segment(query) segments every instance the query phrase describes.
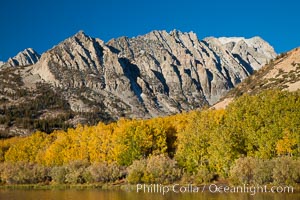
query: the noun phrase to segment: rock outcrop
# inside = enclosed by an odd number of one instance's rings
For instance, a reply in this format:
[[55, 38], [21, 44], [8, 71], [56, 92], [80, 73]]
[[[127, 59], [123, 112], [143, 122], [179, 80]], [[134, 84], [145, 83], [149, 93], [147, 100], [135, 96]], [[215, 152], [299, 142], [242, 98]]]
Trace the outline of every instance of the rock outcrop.
[[[124, 37], [113, 39], [106, 43], [99, 39], [91, 38], [81, 31], [44, 53], [36, 64], [32, 66], [32, 74], [40, 76], [42, 80], [64, 90], [73, 110], [80, 111], [87, 111], [91, 109], [86, 102], [99, 102], [106, 112], [113, 116], [142, 117], [150, 117], [170, 114], [202, 107], [209, 104], [214, 104], [232, 88], [277, 55], [272, 47], [260, 38], [256, 37], [250, 39], [238, 38], [207, 38], [200, 41], [194, 32], [184, 33], [175, 30], [169, 33], [165, 31], [154, 31], [142, 36], [131, 38]], [[85, 101], [78, 100], [79, 96], [84, 97]]]
[[34, 64], [39, 61], [40, 56], [36, 51], [31, 48], [28, 48], [23, 51], [19, 52], [15, 57], [11, 58], [8, 59], [7, 64], [12, 67], [22, 66], [26, 66]]

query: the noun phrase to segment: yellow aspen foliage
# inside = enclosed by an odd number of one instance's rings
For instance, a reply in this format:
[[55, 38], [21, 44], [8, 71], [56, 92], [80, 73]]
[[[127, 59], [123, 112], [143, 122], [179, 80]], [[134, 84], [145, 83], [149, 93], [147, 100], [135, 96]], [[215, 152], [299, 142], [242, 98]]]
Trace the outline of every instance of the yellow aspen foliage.
[[291, 138], [291, 134], [289, 130], [285, 129], [284, 131], [284, 135], [282, 139], [278, 140], [276, 146], [277, 153], [279, 156], [283, 155], [287, 155], [292, 156], [292, 152], [294, 147], [296, 146], [297, 142], [295, 138]]
[[[178, 133], [177, 144], [177, 149], [175, 157], [179, 164], [186, 169], [189, 173], [197, 172], [198, 167], [201, 166], [207, 165], [209, 160], [213, 157], [215, 162], [220, 159], [222, 159], [220, 155], [219, 159], [219, 152], [216, 148], [220, 147], [221, 143], [220, 144], [219, 132], [216, 132], [217, 125], [221, 122], [224, 114], [224, 110], [207, 110], [200, 112], [192, 112], [187, 119], [187, 124], [186, 128], [182, 131]], [[212, 148], [210, 147], [215, 146]]]
[[45, 151], [44, 154], [44, 164], [48, 166], [59, 166], [64, 164], [64, 156], [63, 152], [66, 151], [67, 145], [67, 136], [66, 138], [67, 133], [63, 131], [56, 131], [53, 133], [53, 140], [54, 140]]
[[103, 123], [99, 123], [98, 125], [91, 129], [91, 137], [88, 143], [88, 149], [90, 161], [91, 163], [102, 162], [112, 163], [115, 159], [114, 152], [114, 144], [115, 146], [114, 140], [114, 136], [113, 138], [114, 131], [116, 124], [114, 123], [108, 124], [110, 125], [106, 125]]
[[64, 153], [64, 157], [65, 157], [64, 163], [68, 163], [68, 162], [76, 160], [89, 161], [89, 155], [87, 150], [88, 148], [88, 143], [90, 139], [90, 136], [91, 132], [89, 127], [88, 126], [76, 125], [78, 126], [74, 129], [72, 129], [68, 130], [68, 137], [70, 137], [70, 145], [68, 151]]
[[114, 134], [114, 138], [116, 142], [115, 153], [118, 164], [127, 165], [131, 164], [133, 160], [139, 159], [145, 157], [149, 154], [149, 149], [151, 148], [152, 136], [149, 134], [147, 134], [147, 129], [150, 127], [143, 126], [143, 122], [140, 120], [129, 120], [121, 119], [117, 124]]
[[24, 138], [18, 142], [12, 145], [9, 149], [5, 154], [5, 161], [13, 162], [17, 162], [22, 161], [30, 163], [35, 163], [39, 160], [38, 156], [40, 151], [42, 151], [46, 145], [47, 141], [48, 142], [46, 133], [38, 132], [35, 133], [28, 137]]
[[12, 137], [14, 138], [4, 139], [0, 139], [0, 162], [6, 161], [5, 160], [5, 153], [9, 150], [11, 146], [19, 142], [23, 139], [25, 138], [16, 137]]

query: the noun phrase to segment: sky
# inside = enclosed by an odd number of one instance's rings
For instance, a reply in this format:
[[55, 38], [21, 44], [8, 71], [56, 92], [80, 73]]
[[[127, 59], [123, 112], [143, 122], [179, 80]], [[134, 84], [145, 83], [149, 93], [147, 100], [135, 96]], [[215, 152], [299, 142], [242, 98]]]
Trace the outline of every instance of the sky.
[[300, 1], [292, 0], [253, 0], [249, 1], [241, 0], [125, 0], [86, 0], [82, 1], [74, 0], [1, 0], [0, 5], [0, 60], [5, 61], [19, 52], [30, 47], [40, 53], [44, 52], [65, 39], [82, 30], [89, 36], [102, 39], [106, 42], [113, 38], [124, 36], [132, 37], [145, 34], [153, 30], [163, 30], [170, 31], [175, 29], [185, 32], [194, 31], [200, 40], [209, 36], [219, 37], [224, 36], [238, 36], [247, 37], [260, 36], [274, 47], [277, 53], [286, 52], [300, 45], [300, 17], [299, 13]]

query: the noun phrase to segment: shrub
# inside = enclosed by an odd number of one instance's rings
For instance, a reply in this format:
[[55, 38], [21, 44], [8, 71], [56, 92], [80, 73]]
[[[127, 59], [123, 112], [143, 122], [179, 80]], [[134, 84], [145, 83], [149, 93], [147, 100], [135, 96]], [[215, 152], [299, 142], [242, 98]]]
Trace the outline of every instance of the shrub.
[[33, 165], [29, 168], [31, 171], [31, 182], [29, 183], [43, 183], [47, 182], [51, 180], [50, 175], [50, 169], [47, 167], [41, 165], [35, 164]]
[[204, 183], [208, 183], [212, 181], [214, 177], [214, 174], [211, 172], [210, 171], [206, 166], [199, 166], [197, 170], [197, 172], [195, 176], [195, 183], [199, 184]]
[[51, 176], [53, 182], [60, 184], [62, 184], [66, 182], [65, 178], [66, 178], [67, 171], [65, 167], [63, 166], [56, 166], [52, 168], [50, 172], [50, 176]]
[[210, 171], [207, 167], [208, 166], [199, 166], [196, 170], [195, 172], [184, 172], [182, 175], [181, 182], [184, 184], [190, 183], [197, 184], [207, 183], [211, 182], [214, 178], [215, 174]]
[[155, 156], [151, 156], [147, 161], [147, 164], [145, 173], [143, 178], [144, 182], [149, 183], [161, 183], [166, 184], [171, 183], [173, 182], [179, 178], [181, 173], [179, 169], [176, 165], [176, 161], [171, 159], [168, 157], [164, 155], [159, 155]]
[[105, 162], [106, 163], [96, 163], [90, 166], [87, 170], [91, 177], [90, 181], [93, 182], [113, 182], [125, 175], [124, 171], [116, 162], [109, 164]]
[[133, 184], [137, 183], [141, 183], [143, 182], [142, 179], [144, 175], [146, 169], [147, 163], [145, 159], [140, 159], [142, 160], [137, 160], [133, 161], [132, 165], [129, 166], [127, 170], [128, 170], [128, 174], [127, 179], [128, 182]]
[[300, 162], [298, 158], [298, 160], [294, 160], [290, 157], [284, 156], [286, 157], [281, 157], [274, 159], [273, 177], [274, 181], [275, 182], [281, 184], [290, 184], [299, 182], [300, 176]]
[[148, 160], [142, 159], [143, 160], [134, 161], [132, 165], [128, 167], [128, 175], [127, 179], [129, 183], [159, 183], [166, 184], [171, 183], [180, 178], [181, 176], [181, 171], [177, 166], [176, 161], [175, 161], [164, 155], [155, 155], [157, 156], [152, 156], [147, 159]]
[[253, 170], [254, 175], [253, 178], [254, 183], [259, 184], [264, 184], [269, 183], [273, 181], [272, 177], [274, 164], [272, 160], [258, 160], [254, 169]]
[[292, 184], [300, 182], [300, 159], [295, 160], [291, 157], [284, 156], [286, 157], [281, 157], [270, 160], [254, 159], [256, 158], [249, 157], [237, 159], [235, 163], [230, 172], [231, 176], [230, 175], [230, 180], [234, 183], [241, 184], [239, 183], [252, 184], [264, 184], [274, 182], [280, 184]]
[[65, 179], [66, 183], [75, 184], [79, 183], [81, 184], [86, 182], [85, 178], [86, 176], [86, 168], [87, 168], [89, 164], [87, 162], [81, 161], [72, 161], [74, 162], [70, 162], [65, 168], [66, 168], [66, 172]]
[[253, 183], [254, 173], [254, 169], [256, 166], [258, 162], [257, 159], [250, 157], [243, 157], [236, 160], [234, 165], [233, 166], [230, 171], [230, 178], [232, 182], [238, 184], [242, 183], [246, 184]]
[[5, 163], [1, 164], [0, 169], [1, 173], [0, 174], [0, 178], [1, 182], [9, 184], [33, 184], [42, 183], [48, 180], [49, 178], [49, 171], [46, 167], [35, 164], [30, 164], [22, 162], [17, 162], [19, 163]]

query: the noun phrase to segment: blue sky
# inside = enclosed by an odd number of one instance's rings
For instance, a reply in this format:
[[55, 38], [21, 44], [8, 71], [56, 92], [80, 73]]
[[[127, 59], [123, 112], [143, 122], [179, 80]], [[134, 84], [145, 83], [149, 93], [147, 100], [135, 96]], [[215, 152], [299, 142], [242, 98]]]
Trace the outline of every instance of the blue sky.
[[42, 53], [80, 30], [84, 30], [86, 34], [107, 41], [113, 38], [124, 36], [131, 37], [144, 34], [154, 30], [165, 30], [169, 31], [176, 29], [186, 32], [192, 31], [196, 33], [200, 39], [209, 36], [239, 36], [250, 37], [258, 35], [270, 43], [278, 53], [290, 50], [300, 45], [300, 17], [299, 13], [300, 3], [295, 0], [272, 0], [268, 1], [258, 0], [247, 1], [239, 0], [170, 0], [89, 0], [82, 1], [69, 0], [1, 0], [0, 7], [0, 60], [5, 61], [25, 48], [32, 47], [38, 52]]

